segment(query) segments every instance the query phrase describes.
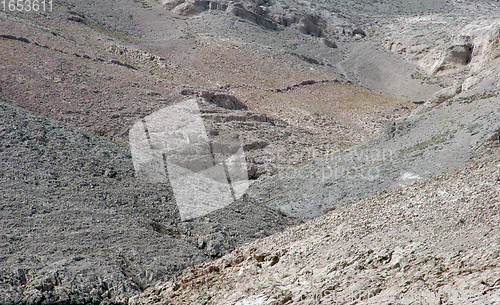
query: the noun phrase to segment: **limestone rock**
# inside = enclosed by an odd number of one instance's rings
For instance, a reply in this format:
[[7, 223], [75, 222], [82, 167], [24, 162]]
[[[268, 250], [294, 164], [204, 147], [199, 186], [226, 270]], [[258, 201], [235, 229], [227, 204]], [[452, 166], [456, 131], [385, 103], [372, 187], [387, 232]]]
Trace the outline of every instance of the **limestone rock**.
[[185, 2], [180, 4], [175, 7], [172, 11], [182, 16], [190, 16], [198, 14], [203, 11], [207, 9], [203, 4], [203, 3], [192, 1], [194, 2]]
[[439, 104], [451, 98], [452, 98], [458, 94], [461, 93], [462, 90], [460, 85], [456, 85], [446, 88], [445, 88], [435, 93], [434, 95], [429, 102], [435, 104]]
[[439, 61], [435, 63], [431, 70], [431, 74], [448, 73], [454, 72], [458, 68], [465, 66], [471, 61], [472, 51], [473, 46], [469, 36], [464, 39], [466, 42], [458, 44], [451, 45], [448, 49], [443, 52], [444, 53]]
[[356, 40], [366, 37], [366, 32], [345, 14], [339, 14], [340, 10], [334, 7], [324, 8], [318, 8], [313, 4], [304, 2], [295, 4], [284, 1], [275, 2], [263, 1], [254, 2], [245, 0], [241, 1], [213, 0], [214, 1], [202, 0], [167, 0], [162, 3], [164, 8], [180, 15], [187, 16], [191, 16], [196, 15], [208, 10], [213, 10], [224, 11], [234, 16], [241, 18], [270, 30], [282, 30], [291, 27], [297, 29], [300, 33], [319, 37], [324, 36], [336, 39], [341, 38], [345, 40]]
[[176, 7], [182, 3], [184, 3], [184, 0], [164, 0], [162, 4], [165, 9], [168, 10], [172, 10]]
[[476, 33], [475, 38], [473, 43], [474, 47], [471, 60], [472, 72], [477, 73], [480, 69], [484, 68], [493, 61], [500, 57], [500, 19], [495, 20], [489, 20], [488, 24], [485, 28], [480, 26], [484, 26], [486, 23], [481, 23], [473, 27], [469, 26], [466, 30]]
[[204, 99], [205, 101], [226, 109], [238, 110], [247, 109], [247, 106], [236, 98], [235, 96], [225, 91], [221, 90], [207, 90], [191, 88], [186, 88], [181, 91], [181, 95], [191, 95], [197, 96]]
[[297, 24], [297, 29], [301, 32], [305, 34], [307, 34], [315, 36], [321, 36], [321, 30], [317, 27], [313, 21], [311, 21], [311, 17], [305, 16], [301, 18], [300, 19]]
[[[398, 25], [388, 25], [385, 31], [387, 32], [386, 47], [393, 52], [400, 54], [410, 61], [418, 65], [428, 74], [443, 77], [447, 86], [458, 80], [464, 82], [463, 89], [467, 90], [487, 78], [494, 82], [500, 65], [497, 60], [500, 56], [498, 49], [500, 22], [498, 17], [489, 17], [481, 20], [470, 17], [463, 17], [458, 19], [448, 16], [443, 16], [437, 19], [430, 16], [413, 16], [399, 19]], [[435, 30], [424, 33], [422, 29], [431, 29]]]
[[323, 38], [322, 41], [324, 45], [330, 48], [337, 48], [337, 44], [336, 43], [325, 38]]
[[413, 114], [419, 114], [431, 108], [435, 107], [448, 100], [454, 97], [462, 92], [462, 86], [460, 85], [456, 85], [440, 90], [433, 95], [430, 99], [413, 111]]

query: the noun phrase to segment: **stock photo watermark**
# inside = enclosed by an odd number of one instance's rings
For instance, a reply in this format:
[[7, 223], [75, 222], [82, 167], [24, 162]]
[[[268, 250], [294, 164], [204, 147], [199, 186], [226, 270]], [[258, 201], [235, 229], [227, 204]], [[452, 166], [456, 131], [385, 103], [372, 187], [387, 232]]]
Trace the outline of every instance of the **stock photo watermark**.
[[[244, 151], [241, 142], [236, 138], [231, 139], [208, 135], [202, 118], [197, 99], [191, 99], [154, 112], [136, 123], [130, 131], [129, 140], [136, 177], [152, 183], [170, 183], [182, 221], [203, 216], [227, 205], [242, 197], [250, 185]], [[393, 151], [385, 149], [351, 149], [322, 159], [319, 171], [319, 177], [323, 183], [341, 178], [374, 180], [382, 176], [382, 164], [393, 155]]]
[[330, 180], [335, 180], [347, 176], [354, 179], [374, 180], [380, 178], [382, 171], [382, 164], [393, 156], [393, 151], [390, 149], [375, 149], [363, 150], [351, 149], [351, 150], [328, 157], [325, 162], [324, 166], [321, 167], [321, 182], [324, 183]]
[[212, 138], [207, 135], [197, 100], [192, 99], [155, 112], [134, 125], [129, 134], [129, 141], [132, 155], [132, 159], [137, 177], [152, 183], [170, 183], [182, 221], [202, 216], [224, 207], [243, 196], [249, 186], [247, 167], [243, 148], [239, 140], [234, 138]]

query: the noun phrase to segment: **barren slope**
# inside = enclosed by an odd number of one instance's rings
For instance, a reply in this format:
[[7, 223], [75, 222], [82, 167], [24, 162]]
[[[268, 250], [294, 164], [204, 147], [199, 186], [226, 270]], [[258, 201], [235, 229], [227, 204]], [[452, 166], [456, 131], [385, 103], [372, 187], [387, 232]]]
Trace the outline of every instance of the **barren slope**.
[[497, 304], [500, 300], [499, 232], [500, 190], [499, 184], [500, 146], [496, 140], [480, 150], [483, 157], [464, 168], [423, 181], [417, 182], [406, 188], [400, 188], [378, 194], [344, 208], [336, 210], [302, 225], [245, 246], [218, 260], [184, 270], [171, 282], [151, 289], [134, 299], [134, 304], [383, 304]]
[[[387, 125], [380, 137], [353, 148], [313, 162], [303, 167], [260, 180], [249, 190], [249, 197], [294, 217], [317, 218], [297, 227], [242, 247], [216, 261], [187, 269], [177, 275], [175, 279], [134, 298], [133, 304], [368, 304], [443, 304], [497, 304], [500, 300], [498, 255], [499, 147], [500, 120], [497, 46], [498, 40], [497, 9], [484, 21], [475, 20], [478, 14], [487, 13], [477, 6], [464, 16], [432, 14], [421, 16], [403, 17], [385, 28], [385, 39], [388, 50], [401, 54], [423, 69], [410, 76], [417, 83], [449, 87], [437, 92], [409, 118]], [[349, 71], [349, 78], [387, 89], [387, 85], [369, 78], [373, 75], [390, 75], [390, 69], [381, 70], [369, 64], [374, 51], [361, 45], [344, 62], [353, 67], [360, 67]], [[396, 89], [406, 80], [387, 76], [389, 86]], [[422, 35], [435, 30], [429, 38]], [[358, 71], [367, 71], [368, 77]], [[365, 54], [358, 58], [353, 54]]]
[[[180, 93], [185, 89], [201, 87], [225, 90], [235, 95], [250, 108], [289, 123], [293, 135], [307, 140], [287, 156], [281, 153], [296, 143], [295, 139], [288, 139], [289, 130], [282, 129], [280, 138], [270, 138], [258, 129], [249, 132], [254, 135], [244, 135], [249, 146], [257, 138], [275, 144], [263, 148], [266, 166], [260, 166], [260, 173], [271, 173], [276, 170], [280, 171], [309, 161], [315, 156], [322, 156], [367, 139], [375, 134], [383, 121], [408, 115], [413, 107], [411, 103], [338, 81], [338, 75], [322, 66], [305, 61], [297, 54], [259, 44], [253, 44], [234, 37], [225, 37], [192, 30], [191, 24], [200, 20], [187, 19], [177, 26], [170, 24], [180, 22], [162, 8], [142, 8], [141, 3], [104, 3], [100, 5], [101, 11], [87, 3], [68, 10], [62, 5], [57, 6], [52, 14], [40, 15], [2, 14], [0, 21], [5, 31], [0, 48], [3, 60], [0, 77], [1, 94], [8, 101], [32, 111], [83, 129], [128, 146], [128, 129], [139, 119], [155, 111], [190, 97]], [[161, 24], [153, 30], [131, 19], [126, 28], [124, 21], [125, 8], [142, 19]], [[116, 20], [99, 19], [104, 11], [116, 16]], [[151, 40], [148, 35], [160, 35], [162, 31], [168, 38]], [[231, 132], [247, 134], [248, 130], [231, 128]], [[83, 19], [81, 23], [67, 19], [75, 16]], [[277, 35], [260, 29], [260, 35]], [[320, 96], [313, 98], [312, 90], [321, 92]], [[259, 157], [249, 152], [250, 161]], [[285, 161], [283, 165], [274, 166], [277, 160]], [[261, 157], [254, 165], [264, 164]], [[335, 55], [339, 52], [323, 46]]]

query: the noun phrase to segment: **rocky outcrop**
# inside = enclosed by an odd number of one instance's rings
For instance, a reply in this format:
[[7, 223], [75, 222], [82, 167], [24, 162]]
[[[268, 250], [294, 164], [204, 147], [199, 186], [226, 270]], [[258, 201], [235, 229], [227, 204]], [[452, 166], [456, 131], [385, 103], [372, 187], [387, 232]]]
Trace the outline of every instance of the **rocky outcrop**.
[[310, 18], [306, 16], [302, 17], [302, 19], [301, 17], [296, 26], [299, 31], [305, 34], [307, 34], [315, 36], [321, 36], [322, 32]]
[[[463, 30], [474, 37], [474, 48], [470, 62], [471, 72], [465, 80], [463, 86], [467, 90], [482, 82], [487, 83], [491, 86], [495, 86], [500, 79], [500, 53], [499, 49], [500, 33], [500, 19], [487, 21], [477, 24], [471, 24]], [[478, 90], [484, 90], [487, 88], [481, 88]]]
[[233, 95], [225, 91], [221, 90], [210, 90], [191, 88], [184, 88], [180, 93], [187, 96], [194, 96], [198, 97], [203, 98], [205, 102], [211, 103], [220, 107], [231, 110], [236, 110], [249, 109], [246, 105], [240, 101]]
[[[217, 10], [226, 12], [230, 14], [261, 26], [270, 30], [280, 30], [291, 27], [303, 34], [334, 39], [349, 40], [358, 40], [366, 37], [366, 32], [358, 25], [335, 8], [317, 7], [316, 4], [307, 2], [295, 3], [290, 3], [282, 1], [278, 2], [272, 2], [263, 0], [255, 1], [239, 1], [239, 2], [220, 0], [215, 0], [211, 1], [205, 0], [165, 0], [163, 3], [164, 8], [182, 16], [192, 16], [205, 11]], [[327, 46], [332, 47], [329, 43]]]
[[489, 20], [487, 23], [484, 21], [477, 24], [470, 24], [463, 30], [465, 32], [473, 37], [473, 43], [474, 49], [471, 55], [470, 63], [472, 68], [471, 72], [476, 73], [500, 57], [500, 18], [495, 20]]
[[187, 2], [181, 3], [173, 8], [172, 11], [179, 15], [184, 16], [189, 16], [199, 14], [199, 13], [208, 9], [206, 1], [194, 1], [190, 2]]
[[[430, 75], [445, 77], [445, 82], [448, 86], [457, 79], [464, 82], [464, 91], [470, 88], [489, 77], [493, 77], [500, 64], [496, 60], [500, 55], [498, 48], [500, 21], [496, 18], [489, 17], [485, 20], [463, 17], [457, 19], [447, 16], [423, 16], [403, 18], [396, 24], [387, 26], [387, 36], [385, 44], [388, 49], [403, 56], [408, 60], [418, 65]], [[430, 32], [422, 32], [424, 28], [434, 30]]]
[[323, 44], [330, 48], [337, 48], [337, 47], [336, 43], [329, 40], [325, 38], [323, 39], [322, 40]]
[[[417, 64], [427, 72], [432, 75], [443, 75], [453, 73], [463, 69], [470, 63], [473, 46], [472, 37], [459, 34], [458, 24], [443, 17], [442, 22], [434, 19], [433, 16], [424, 16], [420, 17], [413, 17], [400, 20], [399, 23], [403, 30], [392, 28], [396, 25], [389, 26], [390, 30], [386, 42], [386, 47], [393, 52], [400, 54], [408, 60]], [[434, 33], [430, 34], [422, 34], [418, 27], [426, 27], [435, 28]]]
[[442, 52], [441, 57], [431, 68], [431, 74], [437, 75], [439, 74], [452, 72], [465, 66], [471, 61], [473, 45], [470, 37], [466, 36], [462, 36], [457, 39], [462, 41], [454, 43]]
[[436, 92], [430, 99], [423, 104], [421, 105], [412, 112], [412, 114], [419, 114], [429, 109], [437, 106], [450, 99], [454, 97], [462, 92], [462, 86], [460, 85], [456, 85], [445, 88]]

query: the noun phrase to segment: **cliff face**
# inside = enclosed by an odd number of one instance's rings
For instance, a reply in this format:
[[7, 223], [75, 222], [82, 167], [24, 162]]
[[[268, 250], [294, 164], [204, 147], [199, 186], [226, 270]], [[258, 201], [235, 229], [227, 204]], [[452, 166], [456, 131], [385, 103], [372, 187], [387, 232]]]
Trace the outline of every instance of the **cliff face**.
[[[495, 1], [347, 1], [327, 3], [281, 1], [90, 1], [66, 0], [54, 2], [51, 12], [0, 11], [0, 156], [2, 164], [0, 175], [0, 303], [5, 304], [200, 304], [265, 304], [350, 302], [355, 299], [365, 303], [412, 302], [498, 302], [498, 210], [499, 60], [499, 7]], [[195, 101], [206, 134], [214, 143], [235, 138], [243, 149], [251, 186], [242, 198], [186, 222], [181, 216], [173, 187], [168, 180], [156, 181], [135, 171], [131, 145], [169, 146], [161, 140], [129, 144], [132, 126], [167, 126], [158, 113], [187, 100]], [[138, 134], [152, 136], [155, 132], [138, 130]], [[151, 117], [160, 125], [148, 125]]]

